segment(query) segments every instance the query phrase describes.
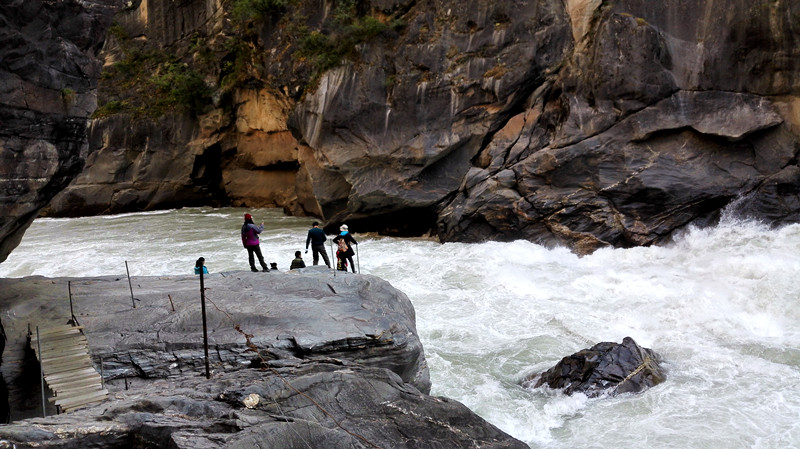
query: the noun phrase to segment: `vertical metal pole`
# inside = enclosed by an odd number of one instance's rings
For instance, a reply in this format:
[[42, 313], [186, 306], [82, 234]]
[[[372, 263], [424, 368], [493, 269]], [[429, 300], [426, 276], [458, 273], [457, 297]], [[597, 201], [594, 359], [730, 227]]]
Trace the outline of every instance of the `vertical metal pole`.
[[330, 243], [331, 249], [331, 259], [333, 270], [334, 277], [336, 276], [336, 272], [338, 269], [337, 260], [336, 255], [333, 249], [333, 242], [331, 239]]
[[104, 374], [103, 359], [104, 358], [100, 357], [100, 365], [101, 383], [101, 389], [104, 389]]
[[133, 308], [136, 308], [134, 296], [133, 296], [131, 280], [127, 261], [125, 261], [125, 263], [127, 275], [130, 291]]
[[68, 281], [68, 292], [70, 304], [70, 308], [71, 316], [73, 319], [74, 317], [73, 300], [71, 290], [71, 281]]
[[200, 279], [201, 301], [202, 315], [203, 337], [204, 346], [205, 362], [205, 366], [206, 378], [210, 379], [209, 359], [208, 350], [207, 325], [206, 314], [206, 310], [204, 288], [204, 276], [202, 268], [200, 271]]
[[43, 417], [46, 417], [46, 408], [45, 385], [44, 374], [43, 370], [42, 355], [40, 337], [39, 329], [38, 324], [36, 327], [37, 345], [40, 373], [41, 388], [42, 408]]
[[74, 314], [73, 301], [73, 299], [71, 291], [71, 281], [68, 281], [68, 291], [70, 304], [70, 308], [71, 318], [73, 326], [78, 326], [79, 324]]

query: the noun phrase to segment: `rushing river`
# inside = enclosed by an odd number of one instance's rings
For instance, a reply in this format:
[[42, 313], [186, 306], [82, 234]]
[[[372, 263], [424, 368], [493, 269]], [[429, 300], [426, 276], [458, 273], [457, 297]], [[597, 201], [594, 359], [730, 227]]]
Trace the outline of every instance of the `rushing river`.
[[[713, 229], [689, 229], [668, 246], [619, 250], [605, 249], [581, 258], [565, 249], [548, 249], [528, 242], [463, 244], [356, 234], [361, 272], [383, 277], [409, 296], [417, 311], [417, 326], [431, 370], [432, 394], [455, 398], [504, 431], [536, 448], [800, 448], [800, 224], [774, 230], [756, 223], [727, 220]], [[250, 269], [238, 236], [244, 209], [183, 209], [170, 211], [72, 219], [36, 219], [19, 246], [0, 267], [0, 277], [45, 276], [87, 276], [125, 273], [126, 260], [132, 275], [191, 274], [195, 259], [203, 255], [211, 272]], [[625, 335], [663, 355], [669, 380], [641, 394], [589, 399], [580, 395], [569, 397], [553, 391], [523, 389], [517, 384], [528, 372], [545, 370], [565, 356], [604, 340], [620, 342]], [[286, 270], [296, 250], [303, 249], [311, 219], [283, 216], [278, 210], [255, 210], [254, 221], [268, 223], [261, 241], [266, 260]], [[303, 256], [309, 265], [311, 253]]]

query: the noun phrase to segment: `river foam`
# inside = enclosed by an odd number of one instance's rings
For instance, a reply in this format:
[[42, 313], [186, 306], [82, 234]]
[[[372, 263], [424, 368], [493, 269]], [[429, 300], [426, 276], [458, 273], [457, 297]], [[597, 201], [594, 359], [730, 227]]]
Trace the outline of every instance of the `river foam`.
[[[399, 239], [357, 234], [361, 272], [383, 277], [408, 295], [416, 308], [418, 330], [430, 366], [434, 394], [457, 399], [500, 428], [536, 448], [595, 448], [800, 448], [800, 283], [800, 224], [774, 229], [755, 222], [728, 219], [714, 228], [688, 228], [670, 244], [658, 247], [600, 250], [582, 258], [563, 248], [550, 249], [524, 241], [480, 244], [439, 243], [424, 239]], [[0, 277], [123, 275], [127, 261], [132, 275], [190, 274], [196, 257], [204, 256], [211, 271], [247, 270], [246, 254], [238, 239], [243, 209], [184, 209], [165, 212], [70, 219], [36, 219], [20, 245], [0, 267]], [[547, 389], [527, 390], [518, 385], [526, 375], [547, 369], [563, 357], [602, 341], [621, 341], [626, 335], [661, 354], [668, 372], [668, 381], [643, 393], [607, 398], [570, 397]], [[276, 210], [252, 211], [255, 220], [268, 222], [261, 243], [267, 260], [286, 270], [295, 250], [303, 250], [310, 219], [286, 217]]]

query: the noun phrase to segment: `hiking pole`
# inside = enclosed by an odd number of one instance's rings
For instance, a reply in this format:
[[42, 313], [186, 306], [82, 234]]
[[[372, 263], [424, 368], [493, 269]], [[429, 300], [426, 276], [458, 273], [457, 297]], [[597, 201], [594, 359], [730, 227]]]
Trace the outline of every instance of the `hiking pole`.
[[79, 326], [79, 324], [74, 314], [73, 301], [73, 299], [71, 289], [71, 281], [68, 281], [68, 290], [70, 306], [71, 317], [71, 321], [73, 326]]
[[131, 281], [130, 274], [127, 261], [125, 261], [126, 270], [129, 286], [131, 297], [133, 308], [136, 308], [136, 305], [135, 300], [137, 300], [134, 296], [133, 294]]
[[359, 245], [357, 244], [355, 244], [356, 248], [357, 264], [358, 273], [360, 274], [360, 264], [358, 248]]
[[334, 278], [336, 276], [337, 266], [335, 260], [335, 254], [333, 251], [333, 242], [334, 241], [330, 240], [331, 252], [331, 265], [333, 269]]

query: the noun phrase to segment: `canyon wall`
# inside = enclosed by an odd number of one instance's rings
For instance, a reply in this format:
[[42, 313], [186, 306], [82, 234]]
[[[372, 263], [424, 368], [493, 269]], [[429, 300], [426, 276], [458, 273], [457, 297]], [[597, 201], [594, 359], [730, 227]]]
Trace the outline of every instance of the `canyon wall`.
[[4, 261], [11, 250], [17, 246], [25, 231], [41, 209], [81, 171], [88, 149], [86, 138], [86, 122], [96, 106], [95, 88], [100, 74], [101, 66], [96, 57], [118, 2], [113, 0], [60, 2], [41, 0], [13, 0], [0, 3], [0, 262]]
[[[345, 220], [355, 232], [373, 231], [393, 235], [437, 235], [442, 241], [529, 240], [547, 245], [565, 245], [582, 254], [604, 246], [625, 247], [662, 243], [688, 224], [713, 224], [725, 211], [779, 225], [799, 220], [798, 121], [800, 6], [787, 0], [761, 1], [674, 0], [656, 4], [643, 0], [551, 0], [535, 2], [364, 1], [287, 0], [259, 3], [270, 7], [255, 11], [249, 2], [139, 0], [117, 14], [102, 54], [106, 65], [98, 92], [100, 106], [90, 128], [85, 170], [43, 212], [56, 217], [199, 205], [281, 207], [291, 214], [319, 217], [330, 229]], [[193, 98], [163, 103], [175, 95], [174, 86], [192, 76], [199, 80]]]

